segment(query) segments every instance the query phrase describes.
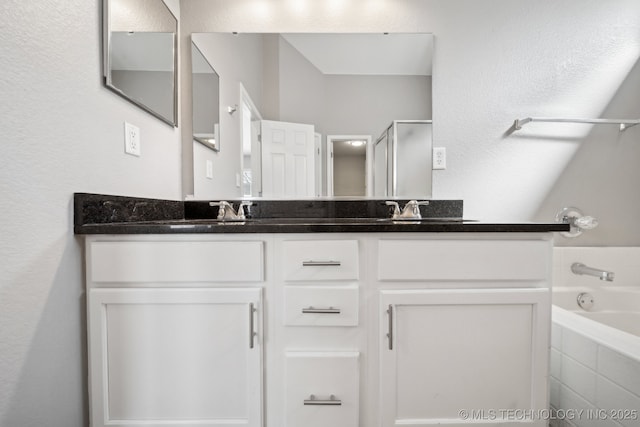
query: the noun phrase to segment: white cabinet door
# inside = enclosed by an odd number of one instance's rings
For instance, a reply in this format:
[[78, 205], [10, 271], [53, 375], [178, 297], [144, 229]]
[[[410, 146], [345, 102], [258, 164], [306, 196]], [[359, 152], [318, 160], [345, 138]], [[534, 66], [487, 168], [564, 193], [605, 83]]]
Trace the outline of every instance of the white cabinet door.
[[89, 351], [91, 382], [91, 414], [93, 427], [112, 426], [130, 427], [151, 426], [176, 427], [205, 426], [226, 427], [237, 426], [260, 427], [262, 423], [262, 306], [261, 288], [209, 288], [205, 289], [90, 289], [89, 294]]
[[483, 425], [515, 425], [544, 426], [545, 420], [526, 419], [526, 415], [547, 408], [547, 359], [550, 313], [550, 297], [548, 289], [467, 289], [439, 290], [382, 290], [380, 297], [380, 361], [381, 365], [380, 404], [383, 427], [406, 425], [425, 426], [444, 424], [456, 426]]

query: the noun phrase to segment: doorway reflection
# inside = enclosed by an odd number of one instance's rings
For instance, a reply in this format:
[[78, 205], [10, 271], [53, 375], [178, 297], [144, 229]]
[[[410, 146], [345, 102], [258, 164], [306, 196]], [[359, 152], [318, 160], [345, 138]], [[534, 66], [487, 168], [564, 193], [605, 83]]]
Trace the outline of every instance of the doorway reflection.
[[361, 197], [370, 196], [370, 169], [371, 135], [346, 135], [344, 136], [327, 136], [327, 195], [338, 197]]

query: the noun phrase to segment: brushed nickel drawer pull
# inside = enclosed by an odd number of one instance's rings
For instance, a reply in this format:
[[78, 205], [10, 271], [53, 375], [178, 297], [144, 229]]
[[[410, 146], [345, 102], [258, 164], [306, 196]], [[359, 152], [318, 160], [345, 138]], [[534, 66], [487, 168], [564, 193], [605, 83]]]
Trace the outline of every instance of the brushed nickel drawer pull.
[[254, 303], [250, 303], [249, 306], [249, 348], [252, 349], [254, 348], [254, 341], [257, 334], [255, 331], [254, 317], [254, 313], [257, 311], [254, 307]]
[[302, 309], [302, 313], [307, 314], [339, 314], [341, 313], [341, 309], [332, 307], [326, 308], [315, 308], [311, 306], [307, 307], [309, 308], [304, 308]]
[[318, 261], [310, 260], [308, 261], [303, 261], [302, 264], [304, 266], [341, 266], [341, 262], [339, 261], [332, 261], [334, 260], [326, 261]]
[[393, 306], [389, 305], [387, 310], [386, 311], [388, 315], [388, 332], [386, 335], [388, 338], [388, 346], [389, 350], [393, 350]]
[[310, 394], [309, 399], [304, 400], [304, 405], [308, 405], [329, 406], [339, 406], [342, 404], [341, 400], [337, 399], [335, 395], [330, 395], [329, 399], [325, 400], [317, 399], [315, 395], [311, 395]]

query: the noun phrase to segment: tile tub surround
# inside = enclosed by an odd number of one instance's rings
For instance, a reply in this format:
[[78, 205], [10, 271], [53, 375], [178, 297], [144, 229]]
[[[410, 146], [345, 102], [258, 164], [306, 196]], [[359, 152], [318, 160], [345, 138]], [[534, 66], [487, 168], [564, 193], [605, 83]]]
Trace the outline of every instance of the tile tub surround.
[[640, 360], [624, 355], [566, 327], [554, 323], [552, 328], [551, 369], [550, 387], [551, 391], [551, 405], [554, 410], [584, 411], [581, 419], [555, 420], [551, 426], [574, 426], [578, 427], [589, 426], [635, 427], [640, 426]]

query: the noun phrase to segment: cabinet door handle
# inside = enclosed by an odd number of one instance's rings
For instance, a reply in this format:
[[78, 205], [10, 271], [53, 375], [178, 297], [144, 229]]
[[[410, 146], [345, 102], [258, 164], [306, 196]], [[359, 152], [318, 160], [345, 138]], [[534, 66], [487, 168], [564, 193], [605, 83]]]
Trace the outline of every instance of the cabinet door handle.
[[315, 308], [311, 306], [307, 308], [302, 308], [302, 313], [307, 314], [339, 314], [341, 313], [341, 309], [332, 307], [326, 308]]
[[393, 306], [389, 305], [387, 310], [386, 311], [388, 315], [388, 333], [386, 334], [388, 338], [388, 346], [389, 350], [393, 350]]
[[318, 261], [310, 260], [308, 261], [303, 261], [302, 264], [304, 266], [341, 266], [341, 262], [339, 261], [332, 261], [334, 260], [326, 261]]
[[339, 406], [342, 404], [341, 400], [337, 399], [335, 395], [330, 395], [329, 399], [321, 400], [323, 399], [317, 399], [315, 395], [310, 395], [309, 399], [305, 399], [303, 403], [305, 405], [329, 406]]
[[257, 310], [255, 308], [253, 303], [249, 303], [249, 348], [252, 349], [254, 348], [254, 344], [255, 338], [257, 334], [255, 331], [254, 314]]

